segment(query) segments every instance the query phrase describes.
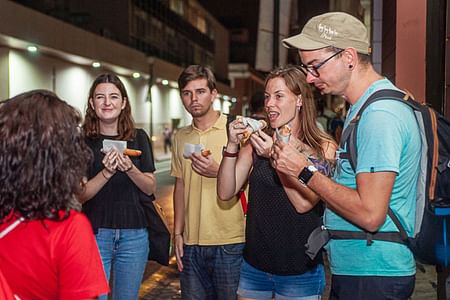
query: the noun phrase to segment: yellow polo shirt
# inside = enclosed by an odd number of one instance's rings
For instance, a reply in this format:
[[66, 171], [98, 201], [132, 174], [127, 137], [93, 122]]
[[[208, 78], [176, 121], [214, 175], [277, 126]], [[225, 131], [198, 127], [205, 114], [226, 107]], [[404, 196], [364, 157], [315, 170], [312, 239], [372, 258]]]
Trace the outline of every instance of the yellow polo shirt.
[[221, 115], [212, 127], [204, 131], [199, 130], [193, 124], [179, 129], [174, 136], [172, 150], [171, 175], [178, 178], [182, 178], [184, 182], [185, 216], [184, 239], [185, 244], [192, 245], [223, 245], [244, 242], [245, 231], [244, 226], [245, 222], [241, 204], [237, 197], [228, 201], [223, 201], [218, 198], [216, 188], [217, 178], [211, 178], [203, 177], [191, 169], [191, 160], [183, 157], [184, 147], [185, 143], [196, 144], [203, 144], [205, 148], [210, 150], [213, 159], [220, 164], [222, 157], [222, 149], [227, 143], [226, 125], [227, 119], [226, 115]]

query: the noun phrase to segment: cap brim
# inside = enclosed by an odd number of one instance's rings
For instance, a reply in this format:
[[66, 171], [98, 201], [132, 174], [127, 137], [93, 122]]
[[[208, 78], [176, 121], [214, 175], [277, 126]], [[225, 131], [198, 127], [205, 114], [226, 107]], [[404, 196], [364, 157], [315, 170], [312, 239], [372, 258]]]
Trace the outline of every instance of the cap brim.
[[293, 48], [303, 50], [315, 50], [323, 48], [330, 46], [330, 45], [320, 42], [313, 40], [307, 36], [303, 34], [298, 34], [298, 35], [287, 38], [282, 40], [283, 45], [284, 47], [292, 49]]

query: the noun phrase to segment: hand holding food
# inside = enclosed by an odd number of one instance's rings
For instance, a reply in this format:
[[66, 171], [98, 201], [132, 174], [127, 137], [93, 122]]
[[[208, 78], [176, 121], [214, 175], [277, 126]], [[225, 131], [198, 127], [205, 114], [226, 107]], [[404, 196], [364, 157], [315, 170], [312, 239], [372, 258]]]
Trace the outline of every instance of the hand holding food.
[[258, 120], [247, 117], [244, 117], [238, 116], [238, 119], [247, 127], [243, 134], [243, 137], [242, 142], [246, 142], [254, 132], [264, 129], [267, 125], [266, 121], [262, 120]]

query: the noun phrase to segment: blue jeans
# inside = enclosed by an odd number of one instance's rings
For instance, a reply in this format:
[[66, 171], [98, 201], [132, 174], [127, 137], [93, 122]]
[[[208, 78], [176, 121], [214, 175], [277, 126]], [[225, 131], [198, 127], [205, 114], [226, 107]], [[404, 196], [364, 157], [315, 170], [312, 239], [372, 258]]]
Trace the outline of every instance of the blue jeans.
[[[108, 281], [110, 277], [111, 267], [113, 274], [113, 280], [111, 288], [112, 299], [125, 300], [136, 300], [147, 262], [149, 250], [148, 233], [146, 228], [140, 229], [114, 229], [100, 228], [96, 235], [96, 239], [102, 259], [103, 265]], [[98, 298], [102, 300], [107, 300], [107, 294]]]
[[321, 299], [321, 295], [325, 287], [325, 273], [323, 265], [318, 265], [306, 273], [295, 275], [277, 275], [265, 272], [253, 267], [244, 260], [241, 267], [238, 295], [244, 298], [247, 298], [263, 300], [263, 299], [270, 300], [274, 298], [278, 300], [314, 300]]
[[182, 259], [183, 266], [183, 270], [180, 274], [181, 293], [182, 299], [209, 299], [226, 300], [231, 299], [235, 300], [237, 297], [236, 293], [239, 280], [240, 266], [242, 261], [243, 243], [235, 244], [215, 246], [184, 245], [184, 255]]
[[415, 276], [356, 276], [336, 275], [332, 275], [332, 279], [330, 295], [330, 300], [364, 300], [368, 299], [375, 300], [383, 300], [387, 299], [404, 300], [409, 299], [414, 290], [415, 282]]

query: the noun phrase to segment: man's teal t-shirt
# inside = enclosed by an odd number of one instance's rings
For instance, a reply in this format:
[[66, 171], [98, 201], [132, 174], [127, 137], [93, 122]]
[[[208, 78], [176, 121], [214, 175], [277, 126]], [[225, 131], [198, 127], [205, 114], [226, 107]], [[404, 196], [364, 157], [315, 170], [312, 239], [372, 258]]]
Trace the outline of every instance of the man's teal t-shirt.
[[[415, 223], [416, 193], [416, 188], [419, 172], [421, 142], [419, 130], [415, 116], [410, 107], [397, 101], [391, 101], [387, 100], [374, 103], [368, 106], [361, 117], [358, 127], [357, 138], [358, 157], [356, 170], [356, 174], [368, 172], [393, 172], [397, 173], [390, 201], [390, 207], [399, 218], [410, 236], [413, 232]], [[337, 275], [368, 276], [407, 276], [415, 274], [415, 262], [411, 251], [404, 245], [392, 242], [374, 241], [369, 247], [366, 240], [330, 240], [326, 247], [329, 257], [332, 274]], [[389, 80], [383, 79], [373, 83], [350, 109], [344, 125], [344, 130], [369, 96], [379, 89], [397, 89]], [[338, 183], [356, 190], [356, 177], [347, 159], [338, 159], [337, 166], [333, 179]], [[329, 229], [359, 231], [362, 230], [336, 214], [331, 209], [326, 209], [324, 219], [325, 226]], [[380, 227], [379, 231], [398, 231], [391, 219], [387, 216], [384, 224]]]

